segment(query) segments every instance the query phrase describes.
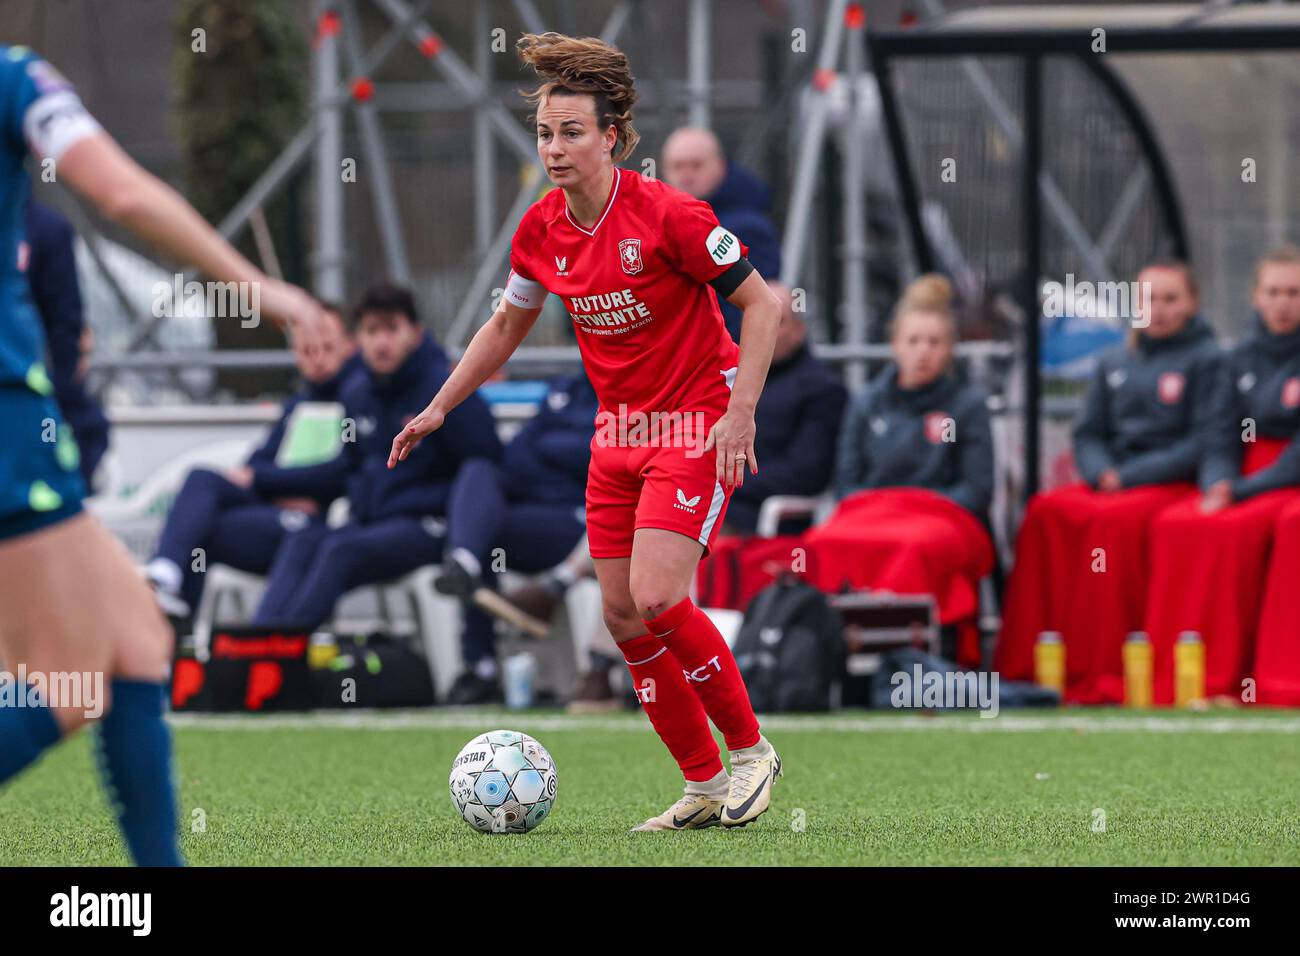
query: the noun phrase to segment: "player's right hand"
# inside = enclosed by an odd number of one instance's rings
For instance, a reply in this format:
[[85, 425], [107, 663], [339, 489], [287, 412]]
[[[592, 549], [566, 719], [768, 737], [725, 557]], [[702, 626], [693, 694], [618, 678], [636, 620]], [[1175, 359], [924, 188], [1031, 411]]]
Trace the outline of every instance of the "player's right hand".
[[297, 342], [309, 347], [323, 344], [326, 334], [325, 315], [320, 303], [301, 288], [276, 279], [266, 278], [260, 282], [260, 300], [261, 310]]
[[444, 413], [431, 405], [414, 418], [394, 437], [387, 465], [389, 469], [394, 468], [397, 463], [406, 459], [408, 455], [424, 437], [440, 428], [446, 419]]

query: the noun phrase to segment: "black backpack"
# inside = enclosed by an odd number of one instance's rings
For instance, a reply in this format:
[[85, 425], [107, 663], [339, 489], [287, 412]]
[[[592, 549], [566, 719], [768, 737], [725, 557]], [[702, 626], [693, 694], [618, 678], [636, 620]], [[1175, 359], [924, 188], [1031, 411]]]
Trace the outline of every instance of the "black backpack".
[[843, 674], [845, 655], [841, 619], [822, 592], [791, 577], [776, 582], [758, 593], [748, 606], [733, 652], [755, 711], [770, 713], [785, 711], [826, 711], [832, 708], [834, 691]]
[[[413, 649], [409, 641], [381, 633], [341, 636], [338, 640], [338, 654], [327, 665], [311, 670], [316, 708], [391, 708], [432, 706], [435, 702], [434, 686], [426, 659]], [[350, 693], [344, 698], [344, 682], [351, 679]]]

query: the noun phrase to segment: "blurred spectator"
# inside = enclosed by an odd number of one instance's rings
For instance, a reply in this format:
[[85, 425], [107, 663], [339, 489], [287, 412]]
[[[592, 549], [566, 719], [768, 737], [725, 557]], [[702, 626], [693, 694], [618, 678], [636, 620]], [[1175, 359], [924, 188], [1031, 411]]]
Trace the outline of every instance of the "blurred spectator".
[[66, 424], [71, 428], [80, 456], [79, 466], [88, 490], [92, 490], [92, 478], [109, 444], [109, 423], [100, 405], [86, 390], [87, 358], [93, 344], [93, 334], [84, 321], [74, 250], [74, 231], [68, 220], [55, 210], [31, 200], [26, 209], [26, 268], [33, 301], [44, 327], [54, 393]]
[[[1239, 396], [1233, 404], [1250, 409], [1243, 417], [1259, 422], [1259, 429], [1275, 435], [1271, 443], [1286, 442], [1273, 464], [1289, 459], [1291, 480], [1300, 486], [1300, 247], [1273, 253], [1261, 266], [1257, 280], [1256, 307], [1260, 322], [1253, 337], [1259, 345], [1274, 342], [1278, 368], [1264, 381], [1257, 374], [1252, 382], [1244, 373], [1235, 381]], [[1259, 704], [1300, 707], [1300, 641], [1296, 640], [1296, 622], [1300, 620], [1300, 590], [1294, 585], [1300, 564], [1300, 498], [1295, 499], [1281, 512], [1275, 525], [1266, 586], [1257, 633], [1254, 662]], [[1235, 352], [1229, 368], [1235, 368], [1238, 357]], [[1266, 475], [1266, 469], [1258, 469], [1251, 475]], [[1262, 328], [1270, 331], [1267, 338], [1261, 334]], [[1225, 421], [1231, 407], [1224, 409]], [[1226, 386], [1234, 384], [1230, 376]]]
[[[164, 611], [173, 618], [187, 618], [199, 604], [207, 565], [221, 563], [253, 574], [266, 574], [278, 547], [287, 533], [323, 520], [334, 495], [329, 490], [295, 485], [293, 478], [303, 469], [284, 466], [291, 443], [285, 441], [294, 410], [303, 402], [336, 402], [345, 379], [360, 373], [361, 362], [335, 307], [326, 306], [330, 329], [320, 345], [307, 348], [294, 342], [295, 361], [305, 384], [284, 402], [279, 420], [244, 465], [224, 473], [198, 468], [189, 473], [169, 512], [154, 556], [146, 570]], [[202, 561], [198, 562], [195, 549], [202, 549]]]
[[774, 279], [768, 282], [782, 304], [782, 317], [770, 370], [755, 415], [757, 429], [754, 449], [760, 470], [757, 475], [747, 474], [743, 485], [734, 490], [726, 513], [724, 533], [754, 533], [762, 501], [773, 495], [817, 495], [826, 489], [831, 482], [841, 421], [848, 393], [832, 372], [813, 355], [807, 343], [807, 327], [802, 316], [794, 311], [791, 289]]
[[[466, 669], [453, 686], [448, 700], [455, 704], [475, 704], [501, 699], [492, 620], [472, 604], [472, 594], [486, 582], [493, 583], [498, 569], [533, 574], [550, 571], [567, 558], [585, 534], [585, 489], [598, 402], [585, 373], [554, 383], [539, 411], [507, 445], [501, 463], [482, 458], [469, 461], [458, 472], [452, 484], [447, 507], [447, 549], [443, 572], [435, 584], [439, 591], [460, 597], [467, 609], [462, 648]], [[539, 585], [554, 596], [548, 609], [529, 602], [520, 610], [547, 620], [563, 592], [563, 585], [550, 574]]]
[[386, 468], [392, 439], [441, 387], [449, 372], [449, 362], [439, 345], [421, 328], [411, 293], [403, 288], [383, 283], [368, 288], [352, 313], [353, 330], [366, 368], [343, 384], [340, 394], [347, 422], [355, 425], [355, 435], [345, 434], [344, 453], [331, 462], [304, 468], [253, 474], [252, 488], [273, 497], [289, 486], [297, 494], [324, 497], [346, 493], [350, 506], [350, 522], [338, 529], [315, 523], [289, 534], [274, 557], [265, 594], [255, 614], [253, 624], [314, 629], [328, 619], [338, 598], [354, 587], [392, 580], [441, 559], [445, 526], [443, 520], [456, 472], [470, 459], [500, 460], [501, 450], [492, 413], [481, 397], [473, 395], [446, 417], [444, 426], [415, 446], [401, 468]]
[[950, 287], [942, 276], [923, 276], [909, 287], [897, 309], [891, 340], [895, 358], [850, 405], [841, 435], [835, 482], [836, 497], [843, 499], [863, 490], [903, 487], [925, 488], [944, 495], [974, 516], [983, 516], [991, 500], [993, 481], [992, 449], [984, 393], [976, 387], [962, 384], [952, 368], [955, 343], [950, 306]]
[[1077, 703], [1118, 703], [1124, 700], [1122, 644], [1129, 633], [1143, 629], [1152, 562], [1147, 543], [1154, 516], [1181, 499], [1194, 499], [1198, 465], [1212, 431], [1223, 356], [1208, 325], [1199, 315], [1198, 287], [1189, 267], [1178, 261], [1155, 261], [1136, 277], [1149, 292], [1149, 306], [1141, 313], [1146, 326], [1131, 328], [1127, 341], [1101, 354], [1074, 431], [1074, 459], [1085, 482], [1034, 496], [1017, 537], [1015, 564], [1007, 586], [996, 664], [1006, 680], [1032, 680], [1034, 647], [1042, 631], [1059, 631], [1066, 646], [1066, 700]]
[[922, 276], [909, 286], [896, 309], [890, 335], [894, 359], [849, 406], [841, 434], [835, 482], [840, 504], [829, 520], [805, 533], [809, 578], [822, 590], [860, 589], [935, 595], [941, 623], [956, 631], [959, 661], [978, 663], [978, 584], [993, 567], [993, 545], [985, 526], [995, 478], [992, 440], [984, 391], [962, 383], [952, 369], [956, 335], [951, 286], [943, 276]]
[[[779, 279], [781, 268], [780, 236], [770, 216], [771, 196], [769, 187], [750, 171], [726, 159], [719, 141], [711, 130], [695, 127], [681, 127], [670, 134], [662, 150], [663, 179], [671, 185], [710, 204], [721, 225], [736, 235], [749, 249], [748, 260], [764, 278]], [[729, 332], [739, 342], [741, 311], [719, 295], [718, 301]]]
[[1215, 423], [1201, 463], [1201, 499], [1188, 498], [1163, 510], [1150, 525], [1151, 584], [1144, 625], [1154, 649], [1154, 698], [1157, 705], [1174, 701], [1174, 646], [1183, 631], [1195, 631], [1204, 642], [1206, 694], [1242, 700], [1247, 677], [1254, 679], [1258, 703], [1294, 705], [1300, 702], [1300, 643], [1297, 639], [1297, 557], [1300, 553], [1300, 248], [1288, 246], [1271, 251], [1256, 266], [1252, 300], [1255, 314], [1248, 333], [1227, 356], [1214, 403]]

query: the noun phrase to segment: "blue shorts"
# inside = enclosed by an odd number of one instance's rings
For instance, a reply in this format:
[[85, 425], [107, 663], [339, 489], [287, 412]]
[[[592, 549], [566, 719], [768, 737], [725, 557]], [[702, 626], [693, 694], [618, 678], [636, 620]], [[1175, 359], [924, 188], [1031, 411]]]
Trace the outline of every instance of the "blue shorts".
[[80, 456], [75, 442], [52, 396], [38, 394], [23, 384], [0, 386], [0, 540], [30, 533], [73, 516], [81, 511], [85, 488], [79, 469]]

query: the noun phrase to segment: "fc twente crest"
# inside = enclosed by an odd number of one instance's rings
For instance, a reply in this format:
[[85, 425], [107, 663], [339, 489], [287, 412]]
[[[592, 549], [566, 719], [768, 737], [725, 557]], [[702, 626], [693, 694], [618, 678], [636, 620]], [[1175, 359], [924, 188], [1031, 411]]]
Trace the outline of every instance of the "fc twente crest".
[[619, 246], [620, 259], [622, 268], [625, 273], [631, 275], [638, 274], [643, 268], [643, 262], [641, 254], [641, 238], [629, 238], [620, 241]]
[[1185, 386], [1185, 378], [1182, 373], [1170, 371], [1160, 375], [1157, 382], [1158, 397], [1161, 402], [1167, 404], [1176, 404], [1181, 400]]

